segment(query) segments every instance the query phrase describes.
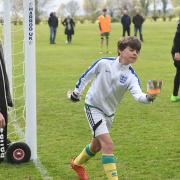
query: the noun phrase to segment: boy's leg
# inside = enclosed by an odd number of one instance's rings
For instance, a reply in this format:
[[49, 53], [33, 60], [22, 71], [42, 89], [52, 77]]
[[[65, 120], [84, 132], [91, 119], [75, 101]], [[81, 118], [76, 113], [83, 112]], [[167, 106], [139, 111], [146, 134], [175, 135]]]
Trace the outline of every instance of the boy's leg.
[[101, 34], [101, 38], [100, 47], [100, 53], [103, 53], [103, 48], [104, 38], [103, 34]]
[[[117, 172], [116, 167], [115, 158], [113, 154], [113, 143], [111, 138], [109, 134], [109, 131], [111, 127], [113, 120], [113, 116], [109, 117], [105, 116], [103, 112], [98, 109], [86, 104], [85, 106], [85, 110], [86, 114], [92, 133], [95, 136], [94, 141], [91, 142], [91, 147], [95, 152], [101, 150], [102, 154], [102, 161], [104, 169], [108, 178], [108, 180], [118, 180]], [[94, 147], [92, 146], [95, 145]]]
[[100, 135], [97, 137], [99, 141], [101, 146], [102, 156], [102, 162], [106, 175], [108, 178], [108, 180], [118, 180], [118, 176], [117, 172], [115, 156], [113, 154], [113, 143], [111, 138], [109, 134], [107, 133], [108, 134], [104, 134]]
[[106, 53], [109, 53], [109, 48], [108, 50], [109, 44], [109, 33], [107, 33], [106, 38]]
[[72, 170], [73, 168], [81, 180], [88, 180], [88, 176], [86, 171], [84, 167], [83, 168], [83, 164], [89, 160], [91, 158], [95, 156], [96, 152], [98, 152], [100, 149], [99, 144], [97, 139], [93, 139], [91, 142], [91, 144], [86, 145], [86, 146], [80, 154], [73, 160], [72, 160], [71, 164]]
[[78, 165], [82, 165], [87, 162], [90, 158], [94, 157], [96, 153], [91, 150], [91, 146], [92, 145], [88, 144], [79, 155], [80, 156], [77, 156], [74, 160], [74, 164]]

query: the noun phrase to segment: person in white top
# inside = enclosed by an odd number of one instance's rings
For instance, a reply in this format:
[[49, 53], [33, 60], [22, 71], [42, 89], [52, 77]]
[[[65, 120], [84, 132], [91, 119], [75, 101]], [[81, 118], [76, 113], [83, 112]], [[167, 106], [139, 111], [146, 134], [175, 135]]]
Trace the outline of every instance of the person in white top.
[[92, 140], [83, 150], [78, 156], [71, 161], [71, 166], [75, 171], [81, 180], [88, 180], [88, 175], [83, 165], [87, 161], [92, 157], [98, 152], [101, 151], [102, 155], [102, 162], [106, 175], [109, 180], [117, 180], [118, 176], [116, 166], [116, 162], [115, 157], [113, 153], [113, 142], [109, 132], [111, 128], [114, 116], [117, 106], [122, 99], [126, 91], [129, 90], [129, 91], [136, 101], [143, 103], [149, 103], [153, 101], [156, 96], [148, 94], [142, 92], [140, 85], [140, 81], [137, 75], [133, 69], [131, 65], [137, 61], [140, 52], [141, 46], [141, 42], [135, 37], [126, 37], [118, 41], [117, 46], [118, 56], [114, 58], [103, 58], [99, 59], [83, 73], [78, 81], [74, 90], [69, 95], [70, 100], [74, 102], [78, 102], [83, 91], [88, 83], [93, 80], [85, 99], [85, 111], [93, 136]]

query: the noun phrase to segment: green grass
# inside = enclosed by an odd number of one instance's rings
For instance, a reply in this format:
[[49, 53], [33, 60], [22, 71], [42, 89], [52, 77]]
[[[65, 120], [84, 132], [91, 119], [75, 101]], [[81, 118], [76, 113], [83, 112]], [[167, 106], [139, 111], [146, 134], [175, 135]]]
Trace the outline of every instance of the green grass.
[[[146, 83], [148, 79], [162, 79], [164, 83], [163, 85], [162, 92], [153, 104], [148, 105], [140, 104], [134, 101], [128, 92], [118, 108], [117, 112], [111, 133], [115, 146], [115, 154], [117, 158], [117, 164], [120, 179], [129, 180], [139, 180], [148, 179], [153, 180], [180, 179], [180, 130], [179, 111], [180, 103], [170, 103], [170, 96], [172, 92], [173, 80], [175, 69], [172, 62], [170, 53], [176, 24], [175, 22], [145, 22], [143, 27], [144, 41], [142, 45], [142, 51], [138, 62], [134, 65], [135, 69], [141, 80], [142, 84], [142, 89], [146, 91]], [[83, 100], [79, 103], [73, 104], [66, 99], [66, 91], [74, 88], [75, 84], [82, 72], [98, 58], [107, 54], [99, 55], [99, 33], [97, 24], [77, 24], [75, 34], [72, 45], [65, 45], [66, 38], [64, 34], [64, 30], [61, 25], [58, 29], [56, 43], [55, 45], [49, 45], [49, 30], [47, 25], [41, 25], [37, 26], [36, 30], [37, 75], [37, 99], [38, 155], [41, 161], [46, 168], [50, 176], [55, 180], [73, 180], [77, 179], [74, 173], [69, 167], [69, 162], [72, 157], [77, 155], [91, 139], [91, 134], [85, 116], [83, 109]], [[37, 180], [41, 179], [41, 175], [31, 162], [17, 166], [2, 163], [0, 170], [0, 179], [7, 179], [11, 180], [22, 179], [28, 179]], [[106, 180], [100, 159], [100, 153], [93, 160], [89, 161], [86, 167], [89, 173], [90, 180]], [[120, 22], [112, 25], [112, 31], [110, 39], [110, 50], [113, 53], [107, 56], [116, 56], [116, 44], [122, 33]]]

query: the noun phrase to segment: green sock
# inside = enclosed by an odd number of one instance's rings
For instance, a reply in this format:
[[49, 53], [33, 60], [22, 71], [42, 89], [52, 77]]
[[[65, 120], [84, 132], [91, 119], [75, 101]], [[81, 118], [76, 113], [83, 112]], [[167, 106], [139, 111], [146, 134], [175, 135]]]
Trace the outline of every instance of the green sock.
[[80, 165], [84, 164], [86, 162], [91, 158], [96, 155], [95, 154], [95, 153], [90, 150], [90, 144], [88, 144], [79, 155], [79, 156], [76, 157], [74, 161], [75, 164]]
[[103, 165], [106, 175], [108, 178], [108, 180], [118, 180], [117, 168], [116, 167], [116, 162], [115, 158], [113, 154], [102, 154], [102, 161]]

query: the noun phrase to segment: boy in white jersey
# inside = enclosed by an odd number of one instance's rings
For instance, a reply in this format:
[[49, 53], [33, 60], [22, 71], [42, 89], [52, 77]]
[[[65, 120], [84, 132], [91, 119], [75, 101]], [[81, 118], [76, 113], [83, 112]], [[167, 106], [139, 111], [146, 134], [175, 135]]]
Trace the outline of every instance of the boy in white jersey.
[[93, 136], [91, 141], [83, 150], [78, 156], [71, 161], [71, 166], [75, 171], [81, 180], [88, 180], [88, 175], [83, 165], [86, 162], [98, 152], [101, 151], [102, 155], [102, 163], [108, 180], [118, 180], [118, 176], [115, 157], [113, 153], [113, 142], [109, 133], [117, 106], [121, 100], [126, 91], [129, 90], [134, 99], [139, 102], [144, 103], [149, 103], [153, 101], [156, 96], [143, 93], [141, 89], [140, 84], [138, 77], [133, 69], [130, 64], [135, 63], [139, 55], [141, 47], [141, 42], [135, 37], [126, 37], [117, 42], [117, 46], [118, 56], [115, 58], [103, 58], [98, 60], [84, 72], [76, 84], [74, 91], [69, 94], [69, 98], [73, 101], [76, 102], [80, 100], [80, 97], [86, 85], [93, 79], [92, 85], [87, 93], [85, 100], [85, 111]]

